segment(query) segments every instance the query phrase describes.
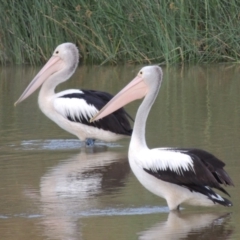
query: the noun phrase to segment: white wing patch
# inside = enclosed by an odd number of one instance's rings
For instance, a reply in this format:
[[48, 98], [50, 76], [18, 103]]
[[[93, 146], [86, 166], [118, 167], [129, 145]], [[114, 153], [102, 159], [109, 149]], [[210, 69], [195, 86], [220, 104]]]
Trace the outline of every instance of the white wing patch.
[[90, 119], [98, 113], [98, 109], [96, 108], [92, 105], [87, 104], [87, 103], [84, 99], [72, 98], [63, 98], [59, 97], [61, 98], [56, 98], [54, 102], [54, 107], [58, 113], [65, 117], [69, 116], [73, 119], [77, 121], [78, 120], [80, 120], [84, 118], [86, 119]]
[[189, 155], [171, 150], [172, 151], [170, 151], [166, 149], [152, 149], [149, 153], [149, 150], [144, 157], [142, 154], [141, 160], [142, 158], [141, 164], [144, 168], [149, 169], [150, 169], [157, 172], [159, 170], [165, 171], [169, 170], [175, 172], [179, 175], [184, 175], [183, 171], [190, 171], [195, 172], [194, 169], [194, 165], [193, 161]]
[[70, 89], [62, 91], [58, 93], [57, 92], [55, 96], [57, 97], [55, 98], [59, 98], [65, 95], [72, 94], [77, 94], [75, 93], [80, 94], [84, 94], [81, 90], [75, 89]]

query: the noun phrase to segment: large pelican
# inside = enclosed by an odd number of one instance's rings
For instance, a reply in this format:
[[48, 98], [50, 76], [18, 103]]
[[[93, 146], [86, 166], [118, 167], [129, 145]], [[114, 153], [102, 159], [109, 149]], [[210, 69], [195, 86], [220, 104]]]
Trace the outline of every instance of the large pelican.
[[73, 89], [67, 90], [57, 93], [54, 91], [57, 85], [69, 79], [73, 74], [78, 66], [79, 54], [77, 47], [71, 43], [63, 43], [54, 50], [53, 55], [31, 82], [17, 101], [15, 105], [21, 102], [29, 96], [42, 85], [38, 99], [39, 106], [43, 113], [63, 129], [78, 137], [82, 141], [86, 140], [86, 145], [93, 145], [95, 139], [106, 141], [116, 141], [126, 136], [130, 136], [132, 132], [130, 124], [127, 118], [129, 116], [122, 108], [112, 114], [104, 120], [93, 123], [88, 122], [112, 97], [109, 93], [91, 90], [83, 90]]
[[216, 188], [226, 194], [230, 195], [222, 188], [221, 184], [233, 186], [233, 182], [223, 168], [225, 164], [213, 155], [205, 151], [197, 149], [165, 148], [148, 149], [145, 139], [145, 131], [146, 121], [150, 110], [158, 94], [162, 80], [162, 69], [158, 66], [148, 66], [141, 69], [135, 78], [108, 103], [91, 121], [95, 121], [109, 114], [119, 108], [136, 99], [145, 97], [137, 112], [129, 148], [128, 156], [130, 165], [132, 170], [142, 185], [154, 194], [166, 199], [169, 209], [174, 210], [179, 209], [181, 203], [185, 203], [193, 205], [211, 206], [215, 204], [220, 204], [224, 206], [232, 206], [231, 202], [213, 191], [212, 188]]

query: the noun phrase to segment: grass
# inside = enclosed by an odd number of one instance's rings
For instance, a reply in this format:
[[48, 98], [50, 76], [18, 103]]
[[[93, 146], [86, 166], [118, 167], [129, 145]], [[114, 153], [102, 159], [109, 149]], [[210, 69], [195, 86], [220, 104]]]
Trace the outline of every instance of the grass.
[[127, 0], [67, 0], [35, 0], [31, 1], [25, 0], [19, 1], [18, 0], [0, 1], [0, 63], [21, 63], [38, 64], [46, 61], [58, 44], [69, 41], [76, 43], [80, 50], [84, 63], [98, 63], [102, 64], [111, 63], [157, 63], [168, 64], [194, 62], [217, 62], [238, 61], [240, 57], [240, 27], [239, 23], [240, 17], [240, 2], [236, 0], [202, 0], [198, 1], [186, 0], [155, 0], [149, 1], [135, 0], [131, 1]]

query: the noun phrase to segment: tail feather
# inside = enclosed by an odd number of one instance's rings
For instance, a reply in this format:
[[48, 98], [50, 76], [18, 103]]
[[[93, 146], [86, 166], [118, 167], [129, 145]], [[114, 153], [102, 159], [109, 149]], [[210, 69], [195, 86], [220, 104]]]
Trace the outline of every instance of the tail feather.
[[229, 207], [233, 206], [232, 202], [225, 198], [220, 196], [221, 195], [215, 194], [217, 195], [208, 195], [209, 199], [213, 201], [215, 203], [217, 203], [224, 206]]
[[[210, 187], [206, 186], [193, 185], [190, 185], [186, 186], [183, 187], [187, 187], [190, 191], [194, 191], [202, 194], [208, 197], [213, 203], [217, 203], [221, 205], [229, 207], [233, 205], [232, 202], [225, 198], [221, 196], [215, 192]], [[227, 194], [229, 195], [228, 192]]]

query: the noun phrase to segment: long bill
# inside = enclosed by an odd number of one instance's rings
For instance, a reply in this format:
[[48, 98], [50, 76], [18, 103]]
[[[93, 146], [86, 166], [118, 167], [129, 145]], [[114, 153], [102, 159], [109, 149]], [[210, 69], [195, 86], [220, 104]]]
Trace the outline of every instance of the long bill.
[[43, 82], [49, 78], [52, 74], [58, 71], [62, 68], [64, 63], [62, 59], [56, 56], [52, 56], [49, 60], [40, 71], [34, 78], [27, 87], [22, 94], [19, 99], [15, 102], [15, 106], [22, 101], [28, 97], [43, 84]]
[[116, 95], [89, 121], [93, 122], [102, 118], [112, 113], [120, 108], [137, 99], [141, 99], [142, 98], [147, 94], [148, 90], [148, 88], [143, 79], [141, 76], [137, 76], [126, 86]]

